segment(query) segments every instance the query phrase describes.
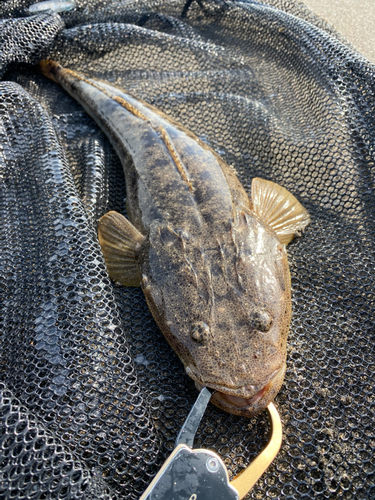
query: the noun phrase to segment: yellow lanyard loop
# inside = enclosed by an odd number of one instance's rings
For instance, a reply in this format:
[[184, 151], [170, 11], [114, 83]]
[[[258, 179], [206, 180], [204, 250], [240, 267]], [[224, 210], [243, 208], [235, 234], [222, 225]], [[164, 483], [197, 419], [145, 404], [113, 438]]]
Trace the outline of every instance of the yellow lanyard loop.
[[270, 440], [266, 447], [254, 460], [247, 468], [234, 479], [230, 483], [238, 492], [241, 499], [245, 497], [257, 481], [269, 466], [277, 455], [280, 449], [282, 441], [282, 426], [279, 414], [273, 403], [270, 403], [267, 408], [270, 419], [271, 427], [271, 435]]

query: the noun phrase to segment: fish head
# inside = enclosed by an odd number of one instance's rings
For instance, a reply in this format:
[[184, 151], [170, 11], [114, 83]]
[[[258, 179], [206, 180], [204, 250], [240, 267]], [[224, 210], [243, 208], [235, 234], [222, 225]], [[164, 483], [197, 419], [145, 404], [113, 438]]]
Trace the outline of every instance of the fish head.
[[215, 390], [212, 402], [228, 412], [250, 417], [260, 412], [274, 399], [283, 382], [286, 364], [286, 342], [291, 316], [290, 278], [285, 248], [271, 229], [250, 212], [219, 233], [221, 237], [196, 235], [160, 224], [151, 228], [147, 253], [142, 266], [142, 286], [150, 309], [167, 340], [183, 362], [187, 373], [195, 382], [198, 390], [205, 386]]

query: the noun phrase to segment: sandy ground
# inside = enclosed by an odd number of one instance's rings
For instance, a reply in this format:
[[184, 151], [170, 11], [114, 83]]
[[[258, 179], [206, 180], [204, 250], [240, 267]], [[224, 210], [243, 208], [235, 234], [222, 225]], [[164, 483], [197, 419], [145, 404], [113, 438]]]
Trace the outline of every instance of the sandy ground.
[[365, 57], [375, 64], [375, 0], [303, 0], [303, 3], [313, 11], [313, 12], [333, 26], [352, 43], [353, 46]]

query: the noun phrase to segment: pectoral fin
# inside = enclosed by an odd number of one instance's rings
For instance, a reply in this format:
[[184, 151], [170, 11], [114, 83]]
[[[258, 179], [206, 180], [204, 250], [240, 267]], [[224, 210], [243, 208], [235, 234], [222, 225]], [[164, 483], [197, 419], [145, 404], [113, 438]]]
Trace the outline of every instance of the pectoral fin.
[[137, 260], [143, 243], [145, 238], [125, 217], [115, 211], [111, 211], [104, 215], [99, 221], [98, 232], [99, 240], [103, 253], [110, 278], [127, 286], [140, 286], [141, 280], [141, 276]]
[[253, 209], [256, 214], [274, 230], [279, 238], [281, 243], [286, 244], [293, 240], [294, 236], [303, 230], [310, 222], [310, 217], [308, 212], [290, 192], [276, 183], [258, 178], [253, 178], [251, 188]]

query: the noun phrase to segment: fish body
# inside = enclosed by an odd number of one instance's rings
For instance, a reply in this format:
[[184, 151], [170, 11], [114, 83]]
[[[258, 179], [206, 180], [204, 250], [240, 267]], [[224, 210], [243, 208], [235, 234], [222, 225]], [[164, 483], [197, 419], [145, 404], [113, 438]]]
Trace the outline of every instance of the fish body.
[[253, 179], [251, 201], [232, 169], [209, 147], [184, 127], [153, 107], [136, 99], [123, 90], [101, 81], [86, 78], [51, 61], [45, 61], [40, 64], [44, 74], [61, 84], [84, 108], [107, 135], [121, 160], [125, 173], [128, 220], [115, 212], [106, 213], [99, 223], [99, 236], [110, 277], [126, 285], [141, 286], [152, 314], [167, 340], [183, 362], [187, 372], [199, 388], [206, 386], [216, 390], [211, 402], [229, 412], [250, 417], [265, 408], [280, 389], [285, 374], [287, 337], [291, 316], [291, 286], [285, 245], [310, 222], [308, 213], [287, 190], [269, 181]]

